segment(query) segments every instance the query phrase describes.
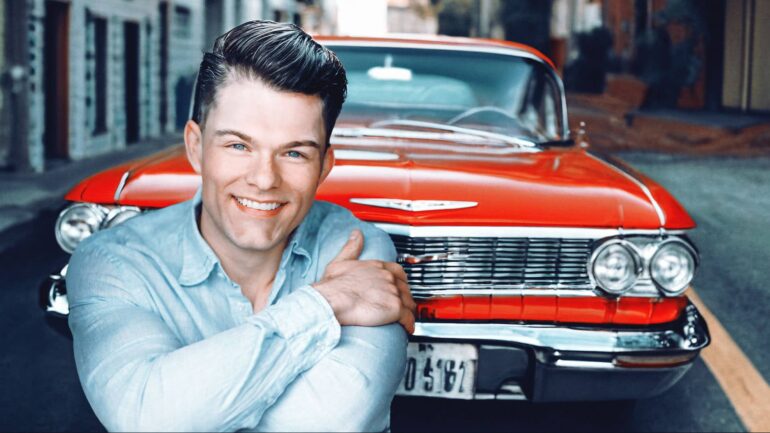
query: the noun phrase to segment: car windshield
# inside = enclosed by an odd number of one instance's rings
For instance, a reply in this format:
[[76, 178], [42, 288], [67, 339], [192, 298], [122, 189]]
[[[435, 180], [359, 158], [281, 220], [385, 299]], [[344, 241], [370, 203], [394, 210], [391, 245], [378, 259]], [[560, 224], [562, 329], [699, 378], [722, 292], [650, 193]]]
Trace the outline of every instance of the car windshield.
[[541, 62], [524, 57], [492, 53], [456, 50], [409, 48], [330, 46], [345, 66], [348, 79], [348, 95], [338, 122], [339, 128], [351, 124], [380, 128], [441, 129], [450, 132], [477, 130], [539, 143], [564, 140], [560, 89], [552, 75]]

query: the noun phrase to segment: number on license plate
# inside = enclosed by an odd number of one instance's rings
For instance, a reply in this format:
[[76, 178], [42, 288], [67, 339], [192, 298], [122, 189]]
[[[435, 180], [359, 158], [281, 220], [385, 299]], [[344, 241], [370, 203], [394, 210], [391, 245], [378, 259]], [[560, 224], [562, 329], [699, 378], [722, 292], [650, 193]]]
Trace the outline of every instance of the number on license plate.
[[439, 343], [426, 343], [410, 342], [407, 349], [407, 363], [405, 375], [397, 391], [397, 395], [418, 396], [429, 396], [460, 399], [473, 399], [476, 368], [478, 353], [475, 345], [467, 344]]

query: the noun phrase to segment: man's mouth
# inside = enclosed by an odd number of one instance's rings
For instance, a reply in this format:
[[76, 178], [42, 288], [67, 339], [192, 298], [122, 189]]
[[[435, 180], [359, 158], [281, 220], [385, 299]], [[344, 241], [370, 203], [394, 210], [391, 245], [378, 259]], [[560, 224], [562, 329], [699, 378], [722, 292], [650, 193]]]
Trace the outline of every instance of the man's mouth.
[[272, 211], [277, 209], [285, 204], [281, 202], [264, 202], [256, 201], [241, 197], [233, 196], [239, 204], [247, 208], [262, 211]]

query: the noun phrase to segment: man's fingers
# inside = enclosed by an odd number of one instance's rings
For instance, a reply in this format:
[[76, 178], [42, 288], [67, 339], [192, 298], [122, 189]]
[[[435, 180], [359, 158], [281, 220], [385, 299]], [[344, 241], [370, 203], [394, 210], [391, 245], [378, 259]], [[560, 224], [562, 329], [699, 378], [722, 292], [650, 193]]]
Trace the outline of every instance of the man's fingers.
[[414, 313], [410, 310], [403, 308], [400, 314], [399, 322], [404, 328], [409, 335], [414, 334], [415, 328], [415, 318]]
[[394, 274], [397, 279], [408, 283], [408, 279], [407, 275], [402, 266], [394, 262], [384, 262], [384, 265], [387, 270]]
[[413, 299], [410, 289], [409, 285], [406, 283], [401, 281], [397, 281], [396, 286], [397, 286], [402, 303], [406, 308], [412, 311], [416, 311], [416, 303]]
[[363, 247], [363, 235], [359, 229], [354, 229], [350, 234], [349, 238], [336, 257], [331, 261], [333, 262], [347, 260], [354, 260], [358, 258], [362, 251]]

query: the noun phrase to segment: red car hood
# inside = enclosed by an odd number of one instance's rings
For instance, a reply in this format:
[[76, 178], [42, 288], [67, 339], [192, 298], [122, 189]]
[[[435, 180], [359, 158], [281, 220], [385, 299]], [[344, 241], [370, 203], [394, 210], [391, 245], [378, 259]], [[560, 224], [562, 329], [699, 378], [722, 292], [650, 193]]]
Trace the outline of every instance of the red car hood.
[[[662, 226], [671, 229], [690, 229], [696, 225], [680, 205], [659, 185], [619, 163], [607, 162], [579, 148], [555, 149], [532, 153], [497, 154], [493, 151], [464, 146], [391, 142], [377, 143], [369, 141], [366, 146], [354, 146], [349, 143], [335, 143], [336, 165], [318, 192], [318, 197], [347, 207], [363, 220], [413, 225], [486, 225], [627, 228], [654, 229]], [[193, 172], [186, 160], [183, 148], [177, 147], [138, 161], [108, 170], [85, 180], [66, 195], [68, 200], [156, 207], [166, 206], [191, 197], [200, 183], [199, 177]], [[431, 200], [477, 202], [473, 207], [450, 210], [411, 211], [351, 203], [351, 199]], [[124, 176], [124, 186], [116, 199], [115, 195]]]

